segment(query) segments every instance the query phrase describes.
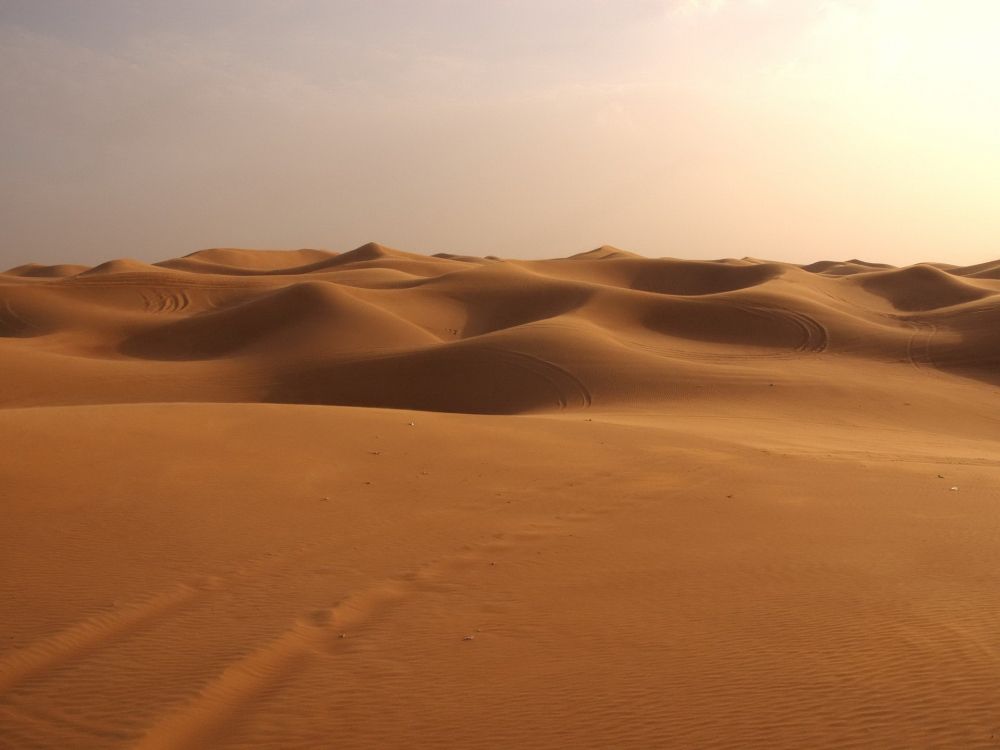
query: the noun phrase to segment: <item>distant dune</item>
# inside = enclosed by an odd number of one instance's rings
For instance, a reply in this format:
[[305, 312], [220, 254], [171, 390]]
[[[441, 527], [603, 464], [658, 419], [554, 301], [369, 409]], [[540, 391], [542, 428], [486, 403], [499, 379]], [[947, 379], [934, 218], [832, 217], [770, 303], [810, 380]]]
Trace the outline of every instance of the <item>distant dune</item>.
[[0, 404], [7, 406], [155, 401], [272, 402], [387, 407], [475, 413], [522, 413], [581, 407], [657, 403], [698, 386], [746, 389], [756, 382], [795, 377], [800, 382], [825, 382], [839, 369], [848, 380], [860, 363], [899, 363], [997, 383], [996, 331], [1000, 329], [1000, 263], [949, 269], [926, 264], [899, 269], [857, 260], [796, 265], [747, 259], [710, 262], [644, 258], [608, 246], [555, 261], [494, 261], [450, 255], [427, 257], [370, 244], [341, 254], [317, 250], [275, 251], [214, 249], [151, 265], [131, 260], [108, 261], [92, 268], [23, 266], [0, 275], [0, 337], [9, 363], [0, 374]]
[[1000, 529], [1000, 264], [891, 266], [857, 259], [796, 265], [751, 258], [702, 261], [645, 258], [606, 245], [568, 258], [533, 261], [413, 254], [370, 243], [348, 252], [212, 249], [153, 264], [123, 258], [92, 267], [23, 265], [0, 276], [0, 748], [25, 748], [484, 748], [997, 748]]

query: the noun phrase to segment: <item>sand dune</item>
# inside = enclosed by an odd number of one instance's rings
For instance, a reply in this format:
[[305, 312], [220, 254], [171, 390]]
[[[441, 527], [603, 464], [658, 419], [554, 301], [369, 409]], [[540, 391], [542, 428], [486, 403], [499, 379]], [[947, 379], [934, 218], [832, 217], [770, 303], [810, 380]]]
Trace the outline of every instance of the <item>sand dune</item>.
[[982, 278], [994, 280], [1000, 279], [1000, 261], [989, 261], [984, 263], [962, 267], [951, 266], [943, 269], [953, 274], [973, 278]]
[[957, 278], [953, 272], [946, 272], [928, 265], [917, 265], [905, 269], [895, 270], [855, 277], [854, 281], [862, 288], [880, 297], [894, 309], [906, 312], [937, 310], [979, 300], [996, 294], [996, 290], [978, 284], [974, 281]]
[[994, 532], [1000, 517], [1000, 264], [890, 266], [856, 259], [795, 265], [750, 258], [710, 261], [647, 259], [608, 245], [564, 259], [533, 261], [408, 253], [372, 243], [347, 252], [213, 249], [154, 264], [118, 259], [92, 267], [23, 265], [0, 275], [0, 492], [6, 520], [0, 528], [0, 747], [7, 748], [499, 748], [832, 748], [997, 747], [998, 552]]
[[87, 266], [70, 264], [45, 265], [34, 263], [30, 263], [7, 270], [5, 275], [12, 276], [43, 277], [59, 277], [74, 276], [87, 270]]
[[[756, 261], [737, 264], [642, 258], [606, 246], [565, 260], [474, 263], [450, 257], [419, 256], [370, 243], [349, 252], [208, 250], [156, 266], [122, 259], [64, 276], [16, 269], [0, 277], [0, 330], [20, 361], [0, 374], [0, 401], [5, 407], [44, 403], [36, 387], [43, 381], [61, 404], [94, 403], [93, 377], [114, 385], [101, 391], [98, 402], [191, 400], [175, 382], [212, 380], [209, 401], [225, 400], [225, 379], [239, 382], [231, 400], [376, 406], [484, 413], [544, 411], [579, 402], [577, 379], [598, 406], [639, 404], [668, 398], [680, 371], [696, 379], [771, 383], [779, 359], [781, 379], [819, 385], [847, 377], [863, 362], [903, 362], [997, 383], [993, 354], [984, 348], [981, 361], [967, 343], [992, 340], [991, 302], [1000, 292], [1000, 283], [978, 266], [965, 275], [924, 265], [895, 269], [849, 260], [855, 271], [847, 275], [818, 264], [807, 267]], [[165, 360], [176, 363], [166, 381], [157, 377]], [[520, 384], [507, 390], [496, 383], [513, 378]], [[567, 331], [550, 342], [546, 337], [551, 330]], [[442, 378], [454, 385], [441, 392]], [[217, 374], [204, 366], [219, 363]]]

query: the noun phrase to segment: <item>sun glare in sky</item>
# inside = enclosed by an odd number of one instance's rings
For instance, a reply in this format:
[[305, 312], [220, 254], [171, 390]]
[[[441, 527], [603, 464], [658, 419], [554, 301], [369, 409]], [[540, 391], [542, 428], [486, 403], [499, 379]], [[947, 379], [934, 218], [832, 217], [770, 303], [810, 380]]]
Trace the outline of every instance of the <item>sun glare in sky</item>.
[[929, 259], [968, 264], [999, 256], [1000, 211], [1000, 3], [987, 0], [554, 0], [378, 2], [298, 0], [195, 3], [1, 0], [0, 5], [0, 134], [6, 146], [0, 184], [0, 259], [10, 265], [29, 260], [98, 260], [119, 255], [155, 259], [213, 245], [350, 248], [372, 239], [411, 250], [540, 257], [571, 253], [606, 243], [657, 256], [701, 257], [754, 256], [801, 262], [859, 256], [900, 264]]

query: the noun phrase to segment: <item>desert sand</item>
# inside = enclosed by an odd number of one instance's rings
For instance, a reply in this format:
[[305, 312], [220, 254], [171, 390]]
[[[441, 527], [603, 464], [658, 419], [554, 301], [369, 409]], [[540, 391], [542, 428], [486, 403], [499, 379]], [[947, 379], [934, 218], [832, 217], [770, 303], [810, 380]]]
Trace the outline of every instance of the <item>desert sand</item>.
[[1000, 262], [964, 267], [925, 263], [902, 269], [856, 260], [794, 265], [747, 258], [706, 262], [644, 258], [610, 247], [546, 262], [418, 255], [371, 244], [347, 252], [214, 249], [155, 264], [120, 259], [93, 267], [23, 265], [0, 275], [0, 748], [998, 748], [1000, 738]]

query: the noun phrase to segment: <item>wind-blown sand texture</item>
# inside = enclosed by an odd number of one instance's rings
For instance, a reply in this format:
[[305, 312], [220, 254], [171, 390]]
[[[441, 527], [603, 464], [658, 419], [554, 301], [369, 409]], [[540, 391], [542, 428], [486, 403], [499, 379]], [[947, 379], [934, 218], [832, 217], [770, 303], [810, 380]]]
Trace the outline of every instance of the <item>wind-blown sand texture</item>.
[[349, 252], [209, 250], [155, 265], [120, 259], [94, 267], [25, 265], [0, 275], [0, 586], [0, 748], [998, 748], [1000, 732], [1000, 262], [961, 268], [931, 263], [900, 269], [855, 260], [799, 266], [748, 259], [707, 262], [645, 259], [608, 246], [563, 260], [529, 261], [414, 255], [371, 244]]

